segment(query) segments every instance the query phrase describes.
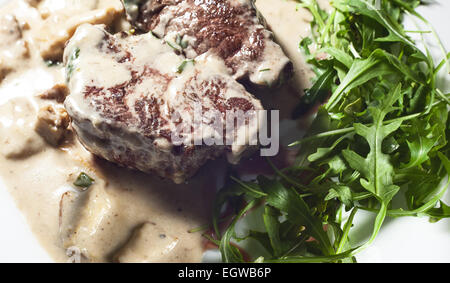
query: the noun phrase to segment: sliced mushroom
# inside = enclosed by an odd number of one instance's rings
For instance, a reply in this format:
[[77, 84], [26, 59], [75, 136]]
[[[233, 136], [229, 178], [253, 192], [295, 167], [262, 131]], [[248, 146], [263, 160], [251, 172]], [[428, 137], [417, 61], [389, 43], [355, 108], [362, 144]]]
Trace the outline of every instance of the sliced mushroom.
[[27, 98], [19, 98], [10, 101], [10, 102], [0, 106], [0, 111], [3, 115], [4, 119], [0, 119], [0, 153], [5, 157], [9, 159], [24, 159], [42, 151], [45, 146], [45, 141], [33, 130], [36, 126], [37, 122], [37, 111], [35, 106]]
[[68, 129], [70, 123], [70, 119], [66, 111], [63, 106], [49, 104], [39, 109], [38, 115], [38, 119], [35, 130], [40, 135], [51, 145], [56, 147], [60, 145], [64, 141], [65, 137], [69, 136], [70, 132]]
[[[74, 1], [64, 0], [44, 0], [39, 4], [38, 9], [41, 15], [44, 20], [41, 26], [35, 34], [35, 39], [42, 57], [46, 60], [61, 61], [66, 42], [73, 34], [78, 26], [86, 23], [97, 24], [112, 25], [116, 19], [122, 16], [123, 12], [123, 7], [120, 0], [101, 0], [97, 1], [85, 0]], [[60, 9], [54, 8], [59, 6]]]
[[[86, 191], [78, 194], [70, 193], [63, 194], [60, 204], [60, 234], [62, 239], [63, 247], [67, 249], [75, 247], [79, 249], [82, 255], [90, 262], [102, 262], [107, 261], [108, 255], [115, 249], [116, 241], [121, 236], [115, 237], [111, 236], [119, 233], [123, 233], [123, 229], [114, 226], [119, 222], [116, 221], [117, 209], [115, 201], [110, 198], [106, 189], [106, 183], [102, 180], [96, 177], [96, 182]], [[115, 241], [109, 243], [108, 241]]]
[[137, 228], [125, 246], [121, 248], [119, 252], [114, 257], [114, 261], [122, 263], [141, 263], [164, 262], [168, 262], [172, 259], [173, 255], [172, 251], [176, 248], [179, 241], [179, 239], [166, 233], [163, 227], [151, 222], [148, 222]]

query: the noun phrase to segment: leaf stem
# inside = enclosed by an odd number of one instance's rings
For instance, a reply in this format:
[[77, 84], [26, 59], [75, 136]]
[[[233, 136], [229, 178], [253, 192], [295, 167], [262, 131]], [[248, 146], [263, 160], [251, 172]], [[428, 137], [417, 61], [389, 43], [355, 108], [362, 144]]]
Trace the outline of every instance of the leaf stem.
[[352, 211], [346, 223], [345, 223], [343, 231], [345, 231], [344, 232], [339, 242], [338, 248], [336, 252], [338, 254], [342, 252], [348, 239], [348, 236], [350, 229], [352, 226], [354, 218], [358, 209], [356, 206]]

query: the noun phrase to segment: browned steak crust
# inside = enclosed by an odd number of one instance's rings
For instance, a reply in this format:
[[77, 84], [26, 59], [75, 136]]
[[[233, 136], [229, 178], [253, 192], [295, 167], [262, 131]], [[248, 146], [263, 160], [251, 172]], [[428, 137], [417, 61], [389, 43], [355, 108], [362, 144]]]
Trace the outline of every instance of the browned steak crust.
[[174, 45], [189, 58], [194, 58], [199, 55], [209, 52], [217, 55], [223, 59], [230, 72], [236, 79], [249, 78], [252, 83], [263, 85], [273, 85], [279, 81], [281, 77], [290, 73], [292, 66], [289, 60], [284, 54], [279, 45], [272, 41], [272, 33], [259, 23], [256, 11], [249, 0], [148, 0], [138, 6], [138, 12], [131, 16], [132, 21], [140, 30], [145, 32], [150, 31]]

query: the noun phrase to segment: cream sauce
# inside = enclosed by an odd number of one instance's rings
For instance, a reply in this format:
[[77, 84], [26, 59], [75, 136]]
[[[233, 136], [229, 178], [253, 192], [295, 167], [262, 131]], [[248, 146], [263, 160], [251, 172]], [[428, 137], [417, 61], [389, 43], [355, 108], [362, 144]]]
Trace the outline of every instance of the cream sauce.
[[[58, 117], [62, 104], [41, 95], [56, 86], [65, 84], [64, 70], [61, 65], [48, 67], [43, 59], [61, 59], [65, 43], [82, 23], [104, 24], [112, 27], [121, 26], [122, 8], [114, 1], [35, 1], [15, 0], [0, 11], [1, 26], [0, 33], [0, 175], [28, 222], [40, 243], [57, 262], [65, 262], [79, 251], [82, 255], [82, 261], [99, 262], [111, 261], [128, 262], [199, 262], [205, 249], [201, 233], [189, 233], [188, 231], [208, 222], [215, 190], [221, 184], [226, 170], [224, 159], [211, 162], [186, 184], [176, 185], [153, 176], [121, 168], [95, 157], [84, 149], [64, 125], [64, 117]], [[294, 2], [274, 0], [257, 0], [257, 5], [293, 63], [296, 71], [294, 85], [297, 90], [309, 85], [310, 76], [298, 49], [298, 41], [308, 34], [308, 13], [304, 10], [296, 11]], [[292, 88], [286, 88], [288, 93], [279, 90], [274, 94], [272, 108], [287, 109], [298, 98]], [[60, 118], [49, 124], [49, 135], [65, 135], [65, 142], [57, 147], [50, 145], [58, 140], [38, 133], [35, 128], [40, 127], [53, 115]], [[81, 172], [85, 172], [95, 180], [93, 185], [86, 190], [75, 187], [73, 183]]]

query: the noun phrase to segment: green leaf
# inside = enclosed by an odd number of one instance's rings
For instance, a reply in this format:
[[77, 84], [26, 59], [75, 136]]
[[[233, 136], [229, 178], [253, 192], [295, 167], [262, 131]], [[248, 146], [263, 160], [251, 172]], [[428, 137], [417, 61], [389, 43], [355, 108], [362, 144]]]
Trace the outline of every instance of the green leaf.
[[302, 166], [306, 164], [308, 156], [316, 151], [319, 146], [320, 148], [323, 139], [317, 139], [314, 137], [314, 142], [308, 143], [304, 142], [305, 140], [309, 142], [308, 137], [314, 136], [314, 134], [317, 133], [329, 131], [331, 122], [328, 114], [326, 110], [321, 107], [318, 112], [316, 117], [311, 125], [307, 135], [302, 140], [292, 144], [289, 146], [293, 146], [299, 144], [303, 144], [301, 149], [301, 153], [297, 157], [296, 163], [298, 166]]
[[399, 128], [402, 122], [398, 121], [387, 125], [383, 125], [383, 121], [386, 115], [395, 108], [391, 107], [398, 99], [401, 93], [401, 85], [400, 85], [387, 95], [381, 105], [377, 107], [373, 106], [368, 108], [374, 118], [374, 124], [370, 127], [360, 124], [354, 124], [356, 133], [366, 139], [370, 147], [370, 151], [366, 158], [364, 158], [355, 152], [347, 149], [342, 152], [344, 157], [353, 169], [358, 170], [365, 178], [361, 178], [360, 182], [363, 187], [377, 197], [381, 202], [388, 203], [400, 188], [393, 183], [394, 169], [389, 159], [389, 155], [382, 153], [382, 144], [384, 139]]
[[274, 252], [274, 256], [277, 257], [281, 256], [287, 249], [288, 247], [286, 242], [281, 240], [279, 233], [280, 231], [280, 224], [279, 219], [280, 215], [279, 211], [275, 209], [270, 206], [265, 206], [265, 210], [263, 216], [264, 223], [270, 242], [270, 244]]
[[303, 49], [306, 55], [310, 55], [311, 53], [309, 47], [313, 42], [312, 42], [311, 38], [307, 37], [303, 38], [299, 44], [299, 48]]
[[450, 206], [447, 205], [442, 201], [439, 202], [439, 207], [437, 208], [433, 208], [427, 211], [426, 214], [426, 215], [431, 217], [430, 221], [432, 222], [436, 222], [444, 218], [450, 218]]
[[338, 138], [330, 147], [324, 148], [317, 148], [317, 151], [309, 156], [308, 159], [310, 162], [314, 162], [320, 159], [325, 157], [330, 153], [344, 140], [353, 136], [353, 133], [349, 133]]
[[382, 148], [382, 152], [387, 154], [391, 154], [395, 152], [400, 146], [394, 137], [390, 136], [383, 141]]
[[333, 185], [328, 194], [325, 198], [326, 201], [336, 198], [337, 198], [347, 207], [351, 207], [352, 205], [352, 201], [353, 199], [351, 191], [349, 187], [345, 186]]
[[403, 166], [406, 168], [410, 168], [415, 167], [420, 165], [429, 159], [428, 155], [440, 138], [440, 136], [432, 135], [434, 127], [427, 131], [426, 127], [422, 121], [417, 121], [411, 129], [411, 137], [407, 142], [410, 152], [410, 159], [408, 163]]
[[414, 72], [404, 63], [394, 56], [381, 49], [375, 49], [367, 59], [355, 59], [350, 69], [344, 79], [339, 86], [333, 93], [325, 107], [329, 110], [333, 109], [342, 100], [343, 94], [377, 77], [382, 77], [393, 73], [401, 74], [414, 81], [423, 83], [423, 81], [416, 72]]
[[238, 179], [232, 176], [231, 175], [231, 179], [235, 181], [236, 183], [240, 185], [240, 188], [235, 190], [242, 190], [242, 193], [244, 193], [252, 198], [259, 198], [267, 196], [267, 194], [263, 192], [261, 188], [256, 184], [252, 182], [245, 182]]
[[351, 55], [340, 49], [334, 47], [330, 47], [328, 46], [318, 50], [317, 53], [322, 53], [322, 52], [330, 55], [334, 57], [337, 61], [341, 63], [349, 69], [350, 69], [353, 64], [353, 59]]
[[448, 157], [449, 156], [444, 155], [442, 152], [438, 152], [438, 156], [442, 162], [443, 165], [446, 171], [448, 176], [450, 176], [450, 161]]
[[389, 36], [382, 38], [378, 39], [378, 40], [394, 42], [400, 41], [415, 48], [413, 42], [409, 39], [406, 36], [401, 25], [395, 21], [391, 19], [388, 13], [383, 9], [377, 9], [377, 7], [369, 1], [363, 0], [333, 0], [333, 6], [340, 10], [344, 12], [349, 12], [364, 15], [371, 18], [376, 21], [387, 29], [389, 33]]
[[274, 251], [271, 244], [268, 233], [264, 232], [254, 231], [255, 230], [250, 230], [246, 236], [240, 239], [238, 239], [238, 242], [243, 240], [252, 239], [258, 242], [265, 250], [271, 254], [274, 254]]
[[339, 241], [338, 250], [337, 248], [337, 253], [339, 253], [343, 252], [344, 248], [348, 241], [348, 237], [351, 227], [352, 227], [354, 218], [358, 209], [356, 208], [354, 208], [350, 214], [350, 215], [347, 221], [344, 226], [343, 233]]
[[[438, 157], [442, 160], [442, 164], [445, 168], [446, 174], [445, 179], [447, 179], [442, 188], [437, 188], [438, 193], [434, 195], [431, 199], [424, 203], [419, 207], [413, 210], [409, 210], [409, 211], [401, 209], [395, 209], [386, 211], [387, 215], [392, 217], [411, 216], [427, 216], [427, 212], [431, 210], [435, 209], [436, 203], [439, 202], [446, 192], [450, 184], [450, 179], [447, 177], [450, 176], [450, 161], [445, 155], [438, 151]], [[369, 211], [378, 211], [379, 215], [381, 212], [381, 210], [376, 210], [368, 208], [362, 208]], [[446, 217], [446, 215], [442, 213], [441, 217]], [[439, 180], [439, 178], [436, 179]], [[441, 183], [441, 181], [438, 182]], [[382, 205], [383, 208], [383, 202]]]
[[240, 196], [244, 194], [244, 191], [241, 185], [237, 184], [233, 184], [232, 186], [227, 186], [220, 190], [216, 196], [213, 207], [213, 214], [212, 219], [214, 230], [218, 238], [222, 237], [221, 236], [219, 225], [221, 213], [223, 206], [231, 199], [229, 198]]
[[293, 223], [303, 223], [310, 232], [313, 237], [318, 241], [321, 248], [324, 253], [329, 255], [334, 253], [329, 239], [323, 228], [322, 221], [313, 215], [308, 206], [300, 196], [293, 190], [285, 188], [282, 184], [277, 181], [268, 179], [262, 176], [259, 176], [258, 181], [261, 186], [267, 194], [267, 203], [276, 208], [286, 213], [287, 219]]
[[253, 200], [246, 205], [235, 217], [224, 234], [220, 242], [219, 249], [221, 253], [223, 262], [230, 263], [235, 263], [244, 262], [242, 255], [238, 248], [232, 244], [231, 240], [235, 234], [235, 226], [238, 220], [247, 212], [255, 206], [257, 202]]
[[396, 179], [402, 178], [405, 180], [395, 180], [398, 182], [402, 181], [406, 181], [407, 189], [405, 193], [408, 208], [413, 210], [421, 206], [437, 195], [439, 192], [439, 184], [441, 181], [442, 177], [438, 176], [438, 175], [427, 172], [422, 169], [414, 168], [404, 169], [398, 170], [397, 174]]
[[344, 79], [336, 90], [334, 91], [325, 107], [328, 110], [330, 110], [337, 106], [342, 99], [344, 93], [367, 82], [372, 79], [389, 74], [391, 74], [395, 72], [391, 65], [386, 64], [385, 60], [383, 58], [383, 51], [377, 49], [366, 59], [355, 59], [349, 71]]
[[301, 103], [306, 104], [312, 106], [319, 102], [323, 102], [331, 92], [331, 86], [336, 73], [333, 69], [329, 69], [323, 73], [317, 80], [311, 88], [306, 90]]

